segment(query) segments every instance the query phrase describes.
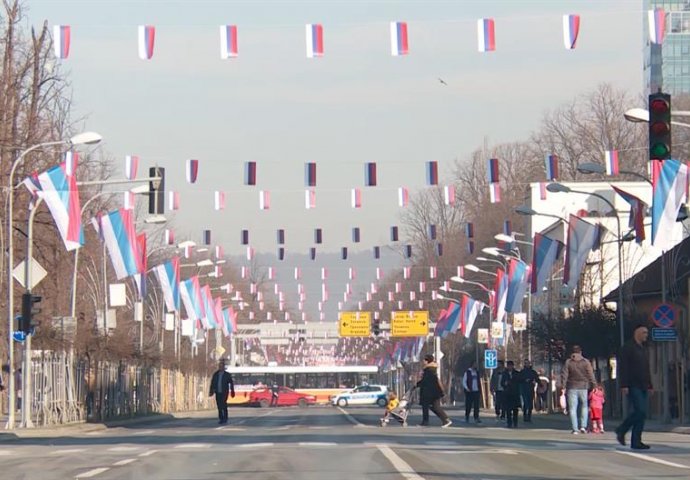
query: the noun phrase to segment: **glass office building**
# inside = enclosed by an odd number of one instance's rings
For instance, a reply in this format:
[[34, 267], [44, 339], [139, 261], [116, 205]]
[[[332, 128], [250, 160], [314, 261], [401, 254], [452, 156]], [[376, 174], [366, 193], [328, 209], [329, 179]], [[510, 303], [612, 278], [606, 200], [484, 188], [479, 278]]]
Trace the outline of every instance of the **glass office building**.
[[[684, 94], [690, 94], [690, 0], [643, 0], [644, 56], [644, 80], [646, 91], [650, 93], [660, 90], [673, 95]], [[666, 30], [665, 39], [662, 45], [657, 45], [650, 42], [647, 12], [655, 8], [663, 8], [666, 13]]]

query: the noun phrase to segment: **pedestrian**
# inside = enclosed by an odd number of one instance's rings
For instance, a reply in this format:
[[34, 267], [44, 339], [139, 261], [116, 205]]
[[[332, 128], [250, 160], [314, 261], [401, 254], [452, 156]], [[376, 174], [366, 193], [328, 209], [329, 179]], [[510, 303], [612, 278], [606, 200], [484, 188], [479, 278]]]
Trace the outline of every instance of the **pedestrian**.
[[538, 369], [538, 381], [536, 389], [536, 398], [537, 402], [536, 407], [537, 412], [542, 413], [546, 412], [548, 408], [548, 404], [547, 400], [550, 390], [550, 382], [549, 378], [545, 374], [544, 369]]
[[443, 428], [449, 427], [452, 423], [445, 411], [441, 407], [440, 402], [445, 394], [437, 374], [437, 366], [433, 355], [428, 354], [423, 357], [423, 371], [422, 378], [417, 382], [416, 387], [420, 389], [420, 404], [422, 408], [422, 421], [421, 426], [428, 426], [429, 422], [429, 409], [441, 419]]
[[233, 398], [235, 397], [234, 382], [231, 374], [225, 370], [225, 361], [220, 359], [218, 369], [213, 375], [210, 384], [209, 396], [215, 395], [219, 418], [219, 424], [225, 424], [228, 420], [228, 408], [227, 404], [228, 394]]
[[630, 412], [621, 425], [616, 428], [616, 437], [621, 446], [626, 444], [625, 435], [632, 428], [631, 449], [644, 450], [651, 448], [642, 442], [642, 434], [647, 413], [648, 403], [648, 391], [652, 390], [651, 378], [648, 355], [644, 345], [648, 336], [648, 328], [643, 324], [637, 324], [633, 331], [633, 339], [622, 348], [618, 362], [618, 374], [622, 395], [627, 396]]
[[504, 393], [501, 379], [502, 375], [505, 370], [504, 360], [497, 360], [497, 367], [492, 373], [490, 381], [490, 389], [494, 399], [496, 422], [498, 422], [505, 419], [505, 410], [503, 404]]
[[470, 411], [473, 410], [473, 417], [476, 423], [481, 423], [479, 416], [480, 386], [479, 374], [476, 368], [476, 362], [472, 361], [469, 367], [465, 372], [463, 376], [462, 383], [465, 396], [465, 422], [469, 424]]
[[502, 375], [501, 380], [503, 388], [503, 407], [505, 408], [508, 428], [518, 428], [518, 410], [520, 406], [520, 384], [519, 373], [514, 370], [514, 361], [507, 361], [505, 370]]
[[569, 359], [565, 363], [562, 373], [562, 383], [566, 391], [568, 409], [570, 416], [572, 431], [573, 434], [586, 433], [589, 410], [588, 403], [588, 390], [594, 386], [596, 382], [591, 364], [582, 354], [582, 348], [578, 345], [572, 346], [572, 353]]
[[278, 404], [279, 392], [279, 387], [276, 382], [273, 382], [272, 386], [271, 387], [271, 401], [270, 406], [277, 406]]
[[531, 419], [534, 403], [535, 388], [537, 384], [539, 377], [537, 373], [533, 368], [530, 360], [526, 359], [523, 363], [523, 368], [520, 372], [520, 392], [522, 400], [523, 416], [523, 421], [529, 423]]
[[605, 402], [605, 392], [602, 384], [598, 383], [592, 391], [590, 392], [588, 397], [590, 410], [591, 431], [594, 433], [604, 433], [603, 414], [603, 406]]

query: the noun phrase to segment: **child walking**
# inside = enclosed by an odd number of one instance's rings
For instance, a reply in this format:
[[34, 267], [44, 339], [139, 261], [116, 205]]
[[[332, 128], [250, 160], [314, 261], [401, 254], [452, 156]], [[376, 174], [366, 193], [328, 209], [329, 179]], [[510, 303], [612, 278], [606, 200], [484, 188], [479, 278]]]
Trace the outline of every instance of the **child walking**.
[[590, 421], [591, 428], [593, 433], [604, 433], [603, 414], [603, 406], [605, 402], [605, 393], [602, 384], [598, 383], [589, 395], [590, 417], [591, 423]]

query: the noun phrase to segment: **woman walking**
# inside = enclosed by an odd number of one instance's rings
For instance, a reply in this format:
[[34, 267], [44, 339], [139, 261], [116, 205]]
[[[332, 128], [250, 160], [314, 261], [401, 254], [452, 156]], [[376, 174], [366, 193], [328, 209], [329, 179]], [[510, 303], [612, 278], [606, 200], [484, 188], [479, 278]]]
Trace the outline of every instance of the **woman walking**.
[[441, 419], [443, 428], [449, 427], [452, 423], [448, 416], [441, 407], [440, 402], [444, 394], [444, 392], [437, 374], [437, 366], [433, 355], [427, 354], [422, 361], [424, 366], [422, 378], [416, 385], [420, 390], [420, 404], [422, 408], [422, 414], [423, 416], [421, 426], [427, 426], [429, 423], [429, 409]]

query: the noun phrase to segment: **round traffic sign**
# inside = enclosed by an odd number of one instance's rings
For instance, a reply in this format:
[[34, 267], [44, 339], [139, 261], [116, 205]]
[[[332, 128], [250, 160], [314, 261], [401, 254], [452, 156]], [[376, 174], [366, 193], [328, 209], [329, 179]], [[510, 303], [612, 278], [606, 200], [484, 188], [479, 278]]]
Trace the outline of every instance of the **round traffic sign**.
[[651, 318], [655, 325], [661, 328], [670, 328], [674, 325], [676, 314], [675, 309], [672, 305], [665, 303], [657, 305], [651, 313]]

